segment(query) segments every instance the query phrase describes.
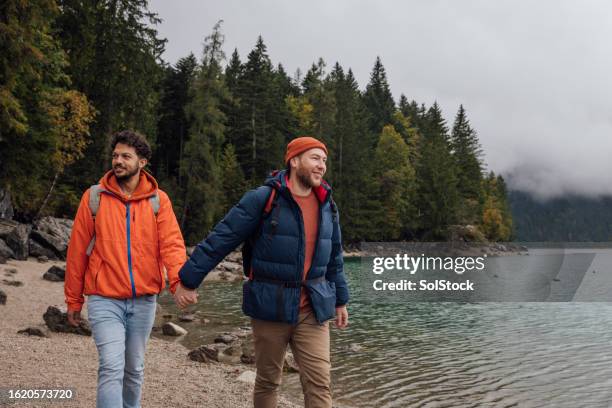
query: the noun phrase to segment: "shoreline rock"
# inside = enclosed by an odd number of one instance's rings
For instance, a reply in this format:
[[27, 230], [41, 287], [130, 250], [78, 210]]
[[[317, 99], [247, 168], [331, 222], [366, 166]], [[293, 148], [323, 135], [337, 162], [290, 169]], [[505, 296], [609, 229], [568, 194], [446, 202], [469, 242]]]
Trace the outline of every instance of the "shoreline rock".
[[48, 328], [53, 332], [70, 333], [86, 336], [91, 336], [91, 330], [88, 321], [82, 317], [78, 327], [74, 327], [68, 323], [66, 309], [63, 307], [49, 306], [47, 310], [43, 315], [43, 319]]
[[176, 337], [182, 336], [188, 333], [188, 331], [180, 326], [171, 322], [167, 322], [162, 325], [162, 333], [167, 336], [171, 336]]
[[42, 278], [49, 281], [56, 282], [63, 282], [65, 279], [65, 268], [63, 268], [59, 267], [55, 265], [51, 267], [43, 274]]

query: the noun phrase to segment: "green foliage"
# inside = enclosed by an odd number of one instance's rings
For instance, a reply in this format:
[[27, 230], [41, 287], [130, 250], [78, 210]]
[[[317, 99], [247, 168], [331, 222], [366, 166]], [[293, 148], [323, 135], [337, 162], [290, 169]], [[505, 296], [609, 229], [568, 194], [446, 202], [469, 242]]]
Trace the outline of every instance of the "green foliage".
[[428, 110], [424, 128], [424, 135], [422, 143], [419, 165], [417, 169], [418, 189], [419, 227], [423, 232], [423, 236], [427, 239], [445, 239], [448, 235], [448, 227], [457, 222], [457, 212], [459, 201], [456, 172], [448, 138], [446, 125], [438, 105], [436, 103]]
[[180, 166], [185, 145], [188, 139], [191, 126], [190, 119], [186, 113], [185, 108], [192, 100], [192, 89], [196, 73], [197, 61], [194, 55], [190, 55], [179, 60], [175, 67], [167, 67], [162, 82], [160, 103], [158, 108], [157, 141], [155, 148], [153, 163], [153, 170], [159, 178], [164, 179], [171, 177], [178, 178], [180, 174]]
[[462, 202], [459, 208], [459, 219], [462, 224], [473, 224], [477, 223], [483, 210], [483, 199], [482, 185], [483, 177], [482, 173], [484, 167], [481, 160], [482, 150], [479, 144], [476, 133], [471, 127], [467, 118], [465, 110], [461, 104], [455, 119], [451, 137], [451, 146], [457, 172], [457, 188]]
[[379, 204], [376, 226], [376, 239], [391, 241], [402, 239], [406, 230], [411, 228], [415, 213], [413, 204], [415, 189], [415, 172], [410, 162], [410, 150], [408, 145], [392, 125], [386, 125], [382, 131], [375, 153], [374, 177]]
[[153, 143], [156, 138], [158, 95], [158, 89], [163, 73], [161, 58], [165, 42], [159, 38], [155, 27], [160, 21], [154, 12], [148, 11], [148, 0], [103, 0], [95, 2], [85, 2], [78, 0], [57, 0], [62, 12], [55, 23], [57, 35], [69, 58], [68, 72], [76, 89], [86, 94], [99, 113], [91, 130], [92, 143], [88, 147], [85, 158], [74, 165], [69, 171], [80, 175], [82, 189], [97, 181], [101, 174], [110, 164], [107, 148], [109, 134], [126, 128], [137, 129], [147, 136]]
[[232, 126], [229, 133], [229, 141], [235, 146], [238, 159], [245, 175], [249, 180], [250, 185], [260, 184], [265, 176], [272, 170], [283, 166], [284, 147], [290, 136], [289, 129], [291, 116], [285, 100], [286, 96], [280, 93], [280, 89], [285, 83], [284, 72], [280, 74], [274, 70], [262, 38], [259, 37], [254, 49], [249, 53], [247, 61], [240, 70], [234, 68], [233, 72], [237, 72], [234, 95], [237, 101], [238, 106], [233, 112]]
[[392, 118], [395, 111], [395, 103], [393, 99], [387, 79], [385, 69], [382, 64], [380, 57], [377, 58], [371, 74], [370, 81], [366, 88], [364, 95], [364, 102], [370, 113], [370, 121], [369, 126], [371, 132], [378, 134], [386, 124], [392, 123]]
[[367, 240], [445, 239], [457, 224], [471, 224], [469, 231], [496, 241], [511, 238], [512, 224], [505, 183], [498, 175], [483, 176], [482, 152], [475, 132], [461, 105], [450, 133], [437, 103], [429, 108], [401, 94], [396, 107], [382, 62], [378, 57], [363, 93], [350, 69], [345, 71], [338, 62], [329, 67], [319, 58], [302, 77], [300, 69], [292, 79], [281, 63], [273, 64], [261, 36], [243, 62], [235, 49], [226, 65], [220, 21], [206, 39], [200, 62], [191, 54], [169, 67], [160, 58], [165, 42], [155, 30], [160, 21], [149, 9], [147, 0], [102, 0], [94, 3], [71, 0], [6, 1], [0, 7], [0, 120], [0, 186], [11, 190], [18, 219], [27, 220], [42, 214], [72, 216], [83, 190], [98, 180], [110, 163], [106, 149], [109, 134], [126, 127], [146, 133], [155, 153], [150, 165], [161, 186], [169, 193], [188, 243], [198, 242], [249, 187], [260, 185], [270, 170], [286, 167], [283, 161], [286, 143], [299, 135], [311, 135], [325, 142], [329, 152], [326, 178], [334, 187], [334, 199], [341, 210], [343, 237], [348, 242]]
[[234, 147], [230, 142], [225, 146], [221, 160], [221, 165], [223, 188], [223, 207], [222, 212], [226, 212], [241, 198], [244, 193], [246, 186], [244, 175], [236, 156]]
[[83, 156], [84, 148], [88, 142], [89, 126], [95, 114], [86, 96], [75, 90], [69, 89], [71, 85], [70, 78], [66, 75], [67, 58], [52, 30], [52, 24], [59, 10], [53, 1], [35, 1], [29, 2], [9, 1], [3, 3], [0, 31], [6, 51], [1, 57], [0, 110], [0, 184], [11, 190], [18, 219], [30, 220], [47, 204], [59, 177], [67, 167]]
[[220, 109], [224, 100], [231, 98], [223, 77], [221, 65], [224, 55], [222, 48], [224, 37], [221, 31], [221, 20], [214, 27], [211, 35], [206, 37], [202, 59], [193, 84], [191, 101], [185, 108], [190, 121], [189, 139], [186, 143], [181, 168], [181, 175], [183, 194], [181, 224], [187, 242], [194, 243], [202, 239], [222, 214], [224, 208], [223, 187], [223, 176], [221, 166], [222, 152], [224, 141], [226, 114]]
[[497, 176], [491, 171], [483, 182], [484, 194], [484, 203], [482, 215], [482, 228], [487, 238], [492, 241], [508, 241], [512, 238], [513, 222], [508, 202], [507, 191], [506, 185], [503, 177]]

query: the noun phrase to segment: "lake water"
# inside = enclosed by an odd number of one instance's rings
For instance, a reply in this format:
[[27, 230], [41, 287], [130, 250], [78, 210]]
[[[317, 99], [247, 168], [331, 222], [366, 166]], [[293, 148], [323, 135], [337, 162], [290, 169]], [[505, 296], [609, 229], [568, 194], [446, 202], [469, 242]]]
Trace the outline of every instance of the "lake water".
[[[612, 407], [612, 304], [601, 302], [564, 303], [508, 302], [459, 303], [445, 302], [385, 302], [383, 298], [372, 298], [363, 287], [359, 260], [348, 260], [345, 265], [351, 288], [350, 327], [343, 331], [332, 329], [332, 364], [334, 399], [339, 406], [359, 407]], [[204, 325], [198, 322], [183, 324], [190, 332], [182, 341], [188, 348], [211, 342], [219, 331], [232, 330], [241, 325], [248, 325], [248, 319], [241, 314], [241, 284], [217, 283], [201, 286], [200, 301], [196, 308], [198, 315], [210, 319], [211, 323]], [[610, 259], [601, 258], [589, 264], [588, 268], [596, 268], [597, 274], [585, 275], [583, 288], [599, 289], [604, 299], [612, 288], [612, 271]], [[284, 378], [283, 389], [299, 401], [301, 393], [298, 375], [288, 373]], [[176, 313], [169, 296], [159, 298], [164, 310]], [[595, 276], [608, 276], [609, 284], [585, 282]], [[589, 296], [574, 287], [577, 299], [592, 300]]]

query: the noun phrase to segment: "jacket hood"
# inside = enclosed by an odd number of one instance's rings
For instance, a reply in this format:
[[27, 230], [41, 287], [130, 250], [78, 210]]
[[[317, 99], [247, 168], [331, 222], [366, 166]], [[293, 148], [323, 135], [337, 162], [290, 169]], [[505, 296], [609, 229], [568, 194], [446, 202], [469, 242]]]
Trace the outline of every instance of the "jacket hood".
[[[289, 192], [287, 170], [275, 170], [270, 173], [265, 182], [264, 185], [270, 186], [276, 189], [280, 192]], [[312, 189], [319, 201], [321, 203], [325, 202], [331, 195], [332, 189], [330, 185], [324, 179], [319, 186]]]
[[130, 201], [135, 201], [151, 197], [158, 191], [158, 184], [154, 177], [144, 170], [141, 169], [139, 181], [137, 188], [129, 198], [121, 191], [117, 180], [112, 170], [110, 170], [101, 178], [100, 183], [104, 189], [112, 193], [125, 202]]

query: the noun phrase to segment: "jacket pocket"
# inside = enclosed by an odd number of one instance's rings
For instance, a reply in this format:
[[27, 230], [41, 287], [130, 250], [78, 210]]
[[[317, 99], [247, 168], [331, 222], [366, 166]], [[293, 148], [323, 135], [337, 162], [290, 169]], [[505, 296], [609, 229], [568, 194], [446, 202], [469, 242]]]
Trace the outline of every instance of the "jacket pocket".
[[305, 285], [310, 296], [311, 304], [313, 310], [316, 318], [319, 323], [322, 323], [335, 317], [336, 293], [335, 283], [327, 280], [316, 279], [311, 281], [306, 280]]
[[242, 307], [243, 311], [246, 315], [257, 319], [271, 321], [277, 321], [289, 323], [293, 323], [297, 318], [297, 309], [295, 299], [299, 298], [299, 288], [290, 288], [280, 284], [271, 283], [254, 280], [248, 280], [243, 285], [243, 303]]

